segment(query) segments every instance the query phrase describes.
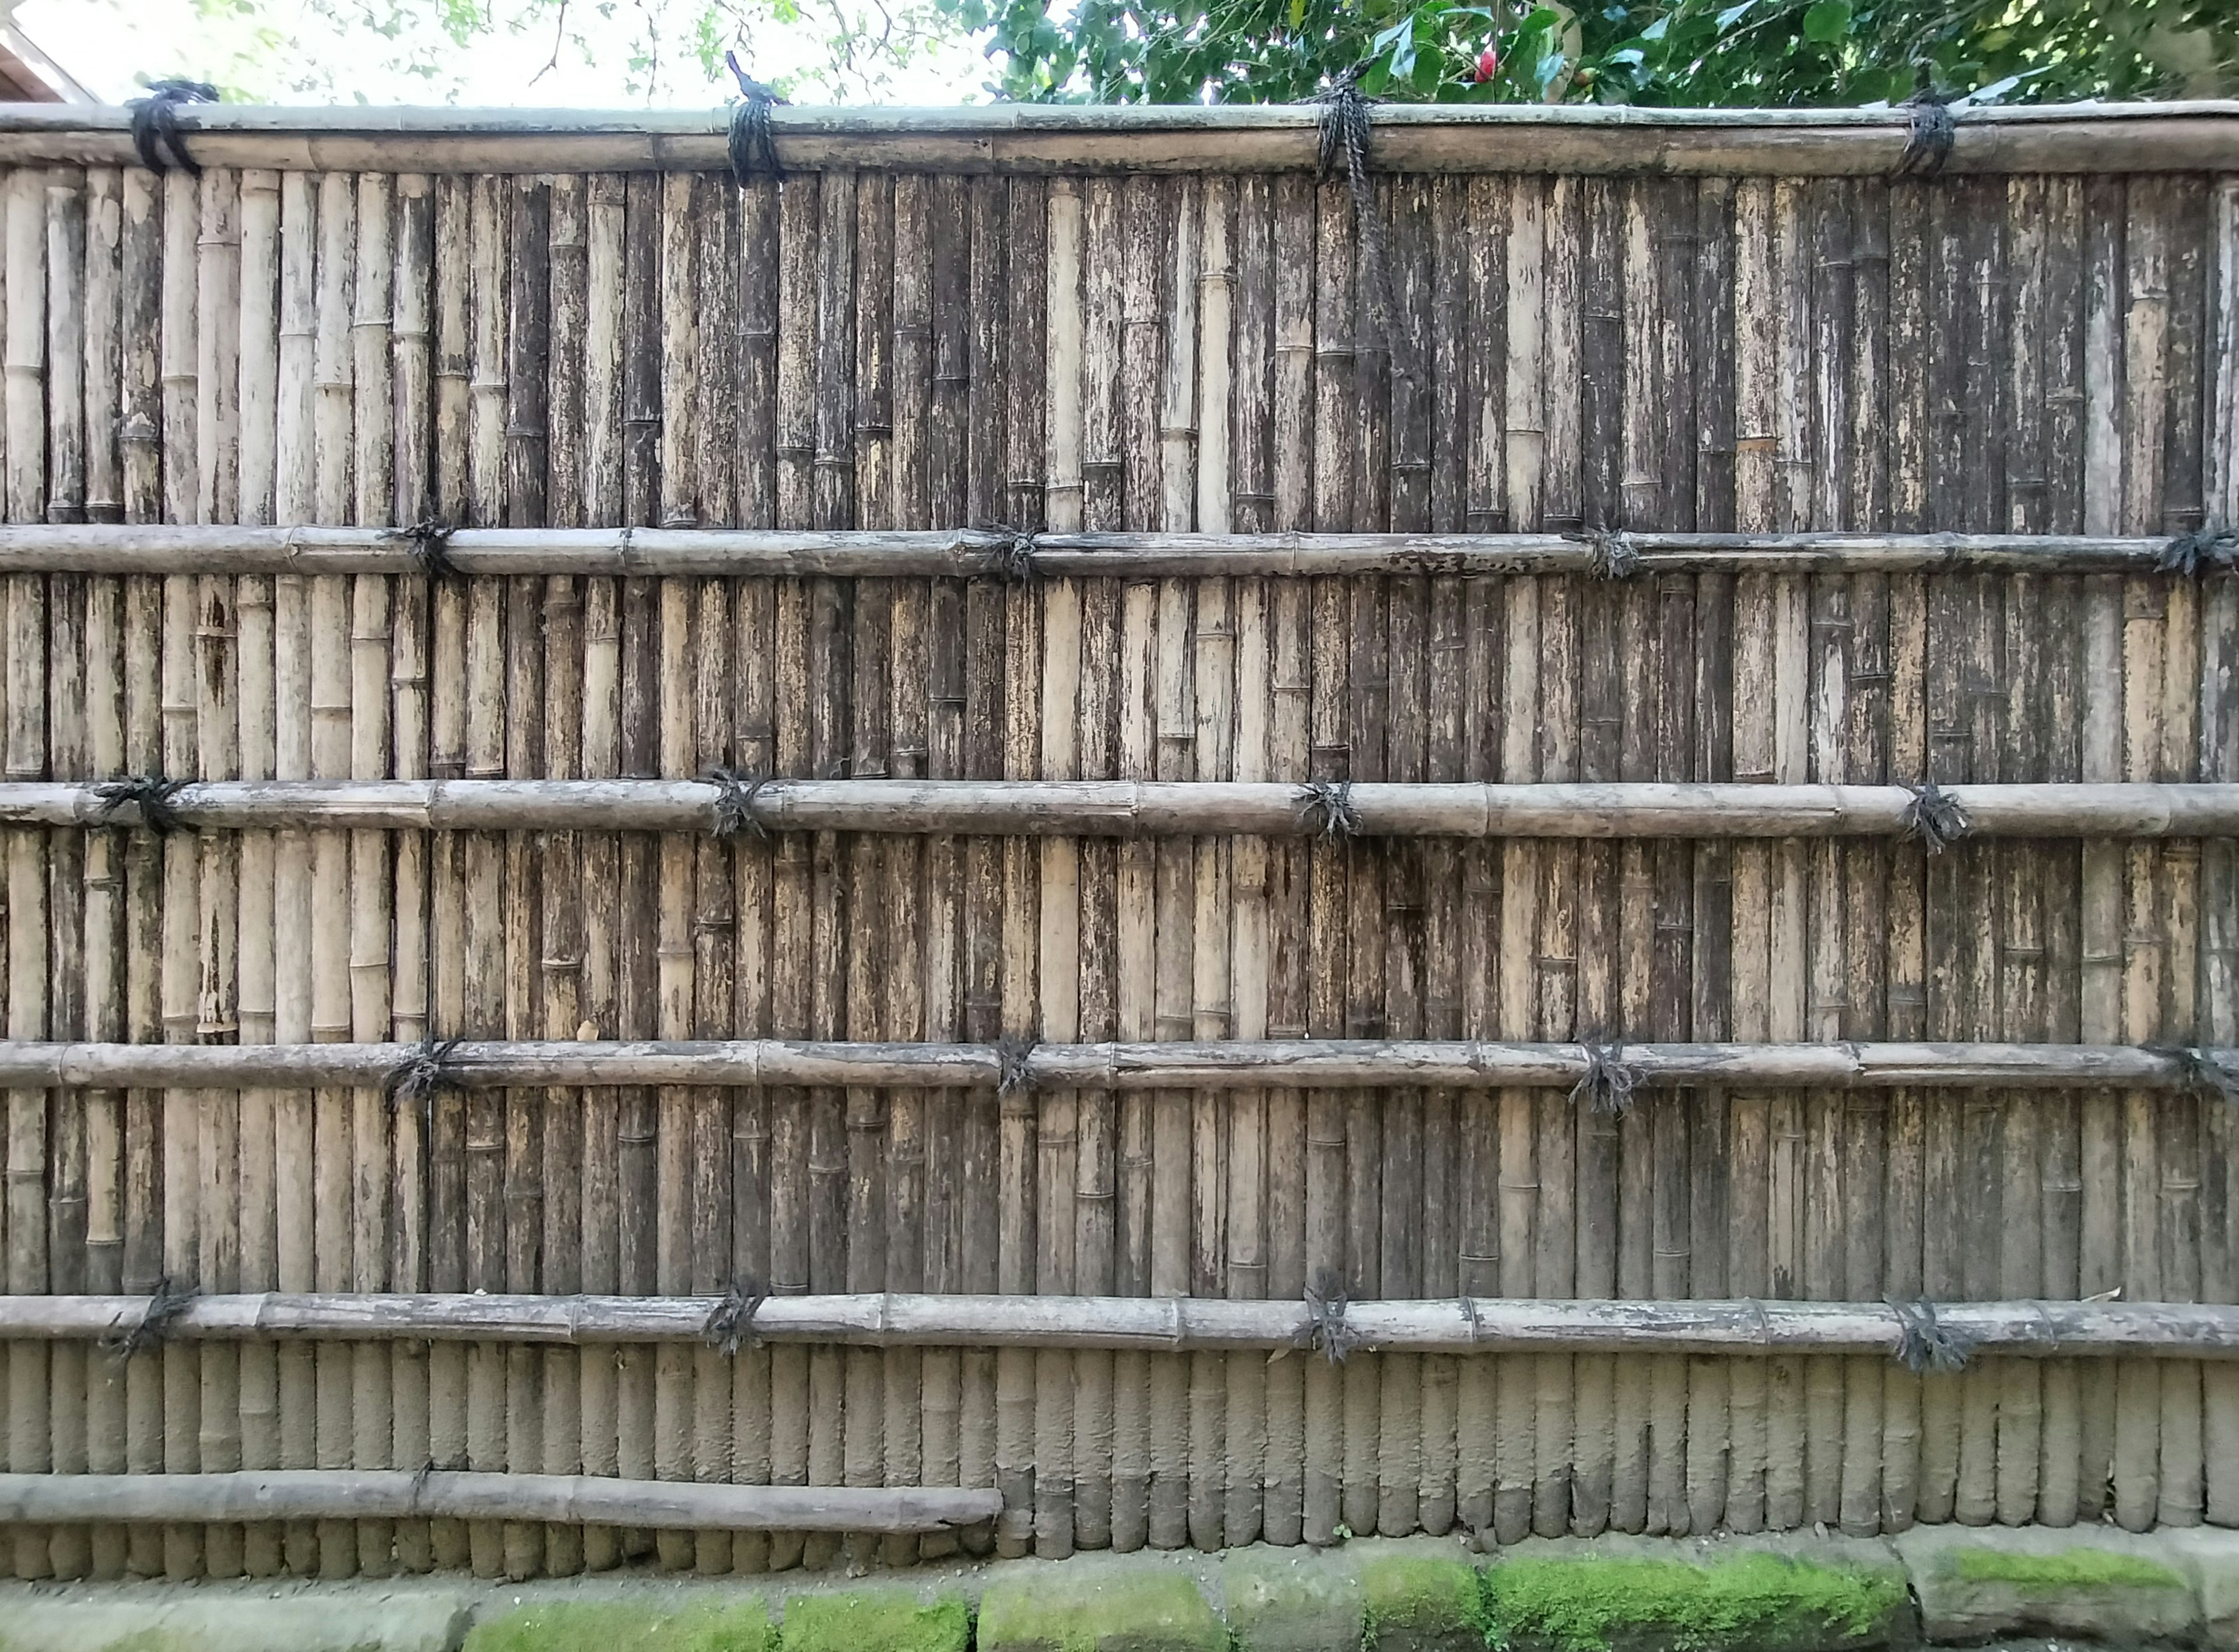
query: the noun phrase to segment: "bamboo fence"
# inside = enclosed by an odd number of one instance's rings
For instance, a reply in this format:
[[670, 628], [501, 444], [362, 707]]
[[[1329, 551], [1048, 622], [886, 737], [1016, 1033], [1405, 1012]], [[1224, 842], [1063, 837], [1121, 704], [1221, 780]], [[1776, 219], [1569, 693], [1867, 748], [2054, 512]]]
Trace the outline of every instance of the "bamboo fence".
[[2239, 1524], [2239, 586], [2218, 531], [2239, 526], [2239, 108], [1966, 110], [1945, 176], [1893, 180], [1904, 112], [1378, 110], [1372, 176], [1391, 265], [1372, 269], [1343, 182], [1315, 181], [1310, 110], [775, 111], [780, 174], [734, 180], [708, 116], [183, 109], [199, 176], [136, 168], [120, 111], [0, 110], [0, 1088], [8, 1109], [0, 1219], [0, 1564], [22, 1576], [567, 1573], [637, 1561], [709, 1572], [1387, 1534], [1901, 1529], [1918, 1521]]

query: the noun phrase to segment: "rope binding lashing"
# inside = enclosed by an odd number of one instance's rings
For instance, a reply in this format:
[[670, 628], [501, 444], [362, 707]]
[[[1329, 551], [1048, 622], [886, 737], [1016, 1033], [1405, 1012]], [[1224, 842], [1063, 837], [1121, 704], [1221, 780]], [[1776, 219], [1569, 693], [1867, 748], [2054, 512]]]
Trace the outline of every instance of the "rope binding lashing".
[[186, 149], [177, 113], [182, 107], [218, 102], [219, 92], [211, 83], [181, 78], [166, 78], [149, 83], [149, 96], [130, 102], [133, 144], [143, 166], [160, 177], [175, 167], [198, 179], [203, 169]]

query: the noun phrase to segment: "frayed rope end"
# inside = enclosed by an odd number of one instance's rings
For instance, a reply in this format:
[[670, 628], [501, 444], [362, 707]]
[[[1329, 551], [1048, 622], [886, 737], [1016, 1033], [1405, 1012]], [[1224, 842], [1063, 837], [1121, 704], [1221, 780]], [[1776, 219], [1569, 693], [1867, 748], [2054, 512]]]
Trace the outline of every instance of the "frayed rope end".
[[1929, 854], [1937, 853], [1968, 833], [1972, 824], [1959, 799], [1931, 781], [1906, 787], [1912, 794], [1902, 818], [1902, 836], [1920, 841]]
[[769, 781], [767, 776], [748, 777], [727, 769], [719, 768], [709, 771], [703, 780], [719, 791], [714, 804], [713, 833], [720, 840], [731, 841], [743, 835], [757, 839], [766, 839], [767, 833], [758, 815], [756, 804], [759, 793]]
[[1313, 780], [1299, 786], [1294, 795], [1299, 807], [1300, 822], [1308, 824], [1312, 834], [1343, 841], [1362, 835], [1363, 823], [1351, 796], [1352, 782], [1349, 781]]
[[1898, 1319], [1899, 1337], [1892, 1352], [1897, 1360], [1914, 1373], [1955, 1372], [1964, 1368], [1975, 1349], [1975, 1340], [1940, 1323], [1935, 1304], [1924, 1296], [1910, 1303], [1888, 1298], [1888, 1305]]
[[1293, 1339], [1293, 1347], [1320, 1352], [1332, 1364], [1343, 1363], [1359, 1340], [1346, 1324], [1347, 1295], [1344, 1280], [1333, 1269], [1322, 1269], [1304, 1294], [1308, 1322]]
[[1638, 1071], [1622, 1058], [1622, 1044], [1600, 1045], [1584, 1042], [1580, 1045], [1587, 1066], [1569, 1093], [1572, 1103], [1585, 1102], [1594, 1114], [1622, 1118], [1632, 1110], [1640, 1078]]
[[1623, 581], [1638, 572], [1642, 565], [1641, 554], [1631, 534], [1621, 529], [1598, 528], [1565, 534], [1564, 539], [1591, 547], [1590, 571], [1596, 579]]
[[1031, 1067], [1031, 1059], [1039, 1042], [1025, 1035], [1006, 1034], [997, 1040], [994, 1048], [999, 1065], [998, 1096], [1020, 1092], [1030, 1092], [1037, 1087], [1038, 1080]]
[[457, 1038], [437, 1039], [424, 1039], [391, 1069], [381, 1085], [386, 1104], [392, 1112], [400, 1107], [409, 1107], [428, 1113], [436, 1095], [444, 1090], [456, 1087], [457, 1080], [451, 1057], [461, 1041]]
[[96, 783], [92, 789], [96, 806], [93, 825], [116, 824], [116, 817], [122, 809], [136, 809], [139, 826], [158, 837], [185, 828], [185, 823], [174, 806], [176, 798], [188, 782], [154, 775], [121, 777]]
[[734, 1357], [742, 1349], [760, 1345], [753, 1331], [753, 1321], [768, 1295], [751, 1276], [734, 1280], [721, 1300], [710, 1310], [701, 1328], [704, 1343], [726, 1357]]
[[168, 1273], [160, 1277], [138, 1319], [128, 1327], [122, 1315], [99, 1341], [100, 1350], [121, 1360], [128, 1361], [139, 1353], [158, 1348], [169, 1338], [174, 1323], [193, 1302], [197, 1293], [190, 1287], [176, 1287]]

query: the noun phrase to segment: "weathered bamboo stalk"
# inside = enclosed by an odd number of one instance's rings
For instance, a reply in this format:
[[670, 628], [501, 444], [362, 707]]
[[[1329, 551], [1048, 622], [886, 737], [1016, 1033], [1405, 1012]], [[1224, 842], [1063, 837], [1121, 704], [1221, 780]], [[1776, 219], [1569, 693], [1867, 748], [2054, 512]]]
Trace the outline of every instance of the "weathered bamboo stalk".
[[[1357, 1349], [1458, 1353], [1684, 1353], [1741, 1357], [1813, 1351], [1894, 1353], [1908, 1310], [1876, 1302], [1637, 1297], [1606, 1300], [1466, 1297], [1351, 1301], [1342, 1309], [1345, 1330]], [[752, 1336], [778, 1344], [1103, 1349], [1172, 1353], [1222, 1350], [1306, 1350], [1318, 1321], [1304, 1300], [867, 1292], [769, 1297], [754, 1312]], [[197, 1296], [164, 1320], [164, 1336], [191, 1342], [437, 1340], [588, 1346], [689, 1342], [702, 1338], [721, 1297], [523, 1295], [478, 1292], [443, 1295], [261, 1293]], [[2239, 1309], [2216, 1304], [2030, 1300], [1939, 1302], [1937, 1322], [1980, 1350], [2023, 1357], [2219, 1358], [2239, 1357]], [[138, 1324], [147, 1297], [21, 1294], [0, 1297], [0, 1332], [30, 1344], [98, 1338]]]
[[931, 1488], [852, 1489], [747, 1486], [522, 1474], [389, 1470], [275, 1470], [172, 1476], [12, 1474], [0, 1476], [0, 1521], [12, 1523], [101, 1517], [187, 1523], [284, 1519], [386, 1521], [443, 1518], [489, 1522], [623, 1525], [661, 1530], [701, 1529], [841, 1531], [932, 1531], [985, 1520], [998, 1503], [993, 1492]]
[[[982, 527], [745, 529], [714, 527], [598, 527], [505, 525], [460, 528], [445, 541], [446, 560], [470, 574], [817, 575], [833, 577], [967, 577], [987, 573], [1007, 536]], [[1591, 573], [1598, 553], [1587, 539], [1555, 533], [1306, 532], [1183, 532], [1170, 528], [1125, 532], [1047, 531], [1033, 535], [1035, 570], [1045, 577], [1109, 574], [1168, 578], [1372, 574]], [[2169, 543], [2169, 535], [1638, 531], [1624, 536], [1639, 561], [1633, 581], [1672, 573], [2155, 572]], [[276, 527], [240, 524], [92, 526], [50, 521], [0, 526], [0, 572], [409, 574], [418, 571], [416, 543], [381, 525]]]
[[[1902, 110], [1725, 110], [1442, 105], [1379, 108], [1374, 117], [1379, 163], [1401, 170], [1636, 172], [1881, 176], [1894, 170], [1905, 149], [1909, 126]], [[1314, 111], [1295, 107], [1077, 108], [999, 105], [936, 110], [780, 108], [772, 112], [779, 158], [788, 171], [891, 166], [939, 171], [1307, 169], [1317, 157]], [[727, 125], [699, 112], [246, 109], [216, 105], [179, 111], [189, 149], [203, 165], [474, 172], [720, 170], [727, 164]], [[2239, 106], [2206, 99], [2169, 106], [1975, 108], [1957, 112], [1958, 139], [1947, 167], [1952, 173], [2229, 170], [2239, 144]], [[126, 110], [33, 105], [10, 110], [0, 130], [0, 163], [129, 165], [134, 161]]]
[[[345, 780], [332, 776], [310, 784], [296, 781], [186, 781], [161, 799], [160, 808], [178, 823], [200, 828], [350, 830], [727, 831], [726, 804], [747, 808], [763, 831], [827, 833], [837, 830], [1145, 838], [1219, 833], [1307, 838], [1322, 832], [1322, 802], [1296, 784], [1186, 780], [773, 780], [758, 784], [747, 801], [738, 783], [687, 780]], [[1917, 795], [1906, 786], [1643, 782], [1358, 783], [1345, 793], [1360, 837], [1551, 839], [1910, 837]], [[1965, 813], [1970, 837], [2213, 838], [2239, 833], [2239, 783], [2114, 782], [1956, 785], [1943, 789]], [[23, 827], [144, 824], [147, 805], [104, 794], [97, 782], [17, 780], [0, 784], [0, 823]]]

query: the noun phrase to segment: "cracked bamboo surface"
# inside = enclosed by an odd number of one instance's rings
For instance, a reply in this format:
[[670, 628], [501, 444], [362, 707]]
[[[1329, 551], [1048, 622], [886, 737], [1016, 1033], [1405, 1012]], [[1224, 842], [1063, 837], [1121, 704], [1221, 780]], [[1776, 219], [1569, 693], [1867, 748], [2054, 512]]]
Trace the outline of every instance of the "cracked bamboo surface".
[[[616, 126], [596, 172], [548, 136], [241, 133], [201, 178], [153, 178], [27, 116], [1, 116], [0, 267], [0, 718], [7, 796], [50, 802], [3, 823], [8, 1296], [148, 1299], [162, 1279], [218, 1295], [705, 1299], [745, 1277], [775, 1294], [1179, 1301], [1285, 1315], [1334, 1282], [1355, 1304], [1492, 1297], [1678, 1316], [1757, 1298], [1771, 1319], [1889, 1297], [2178, 1317], [2239, 1298], [2231, 1114], [2176, 1050], [2239, 1047], [2239, 887], [2228, 819], [2180, 812], [2239, 782], [2239, 581], [2152, 567], [2172, 536], [2239, 520], [2239, 181], [2201, 169], [2229, 113], [2093, 119], [2096, 171], [2066, 170], [2076, 116], [1967, 117], [1953, 176], [1883, 182], [1891, 120], [1654, 125], [1660, 176], [1600, 172], [1643, 142], [1633, 121], [1391, 124], [1392, 290], [1410, 358], [1374, 328], [1348, 199], [1305, 173], [1302, 116], [1106, 130], [844, 131], [781, 182], [657, 166], [709, 134]], [[1898, 1529], [1917, 1519], [2239, 1521], [2239, 1388], [2224, 1360], [2003, 1347], [1920, 1378], [1861, 1344], [1405, 1347], [1327, 1363], [1246, 1349], [774, 1341], [724, 1362], [684, 1338], [545, 1344], [474, 1337], [183, 1340], [120, 1364], [72, 1340], [5, 1343], [5, 1469], [23, 1476], [463, 1472], [775, 1487], [995, 1492], [993, 1523], [925, 1534], [599, 1522], [562, 1503], [189, 1508], [130, 1526], [42, 1504], [3, 1550], [22, 1575], [572, 1571], [636, 1558], [713, 1571], [1382, 1532]], [[907, 835], [792, 809], [818, 786], [1104, 785], [1126, 833], [926, 811]], [[315, 785], [379, 809], [238, 817], [163, 837], [82, 808], [88, 782], [132, 773], [243, 788]], [[2041, 813], [1931, 853], [1896, 835], [1910, 784], [2092, 788], [2097, 813]], [[1296, 787], [1401, 788], [1458, 787], [1432, 836], [1306, 838]], [[427, 1038], [547, 1052], [392, 1111], [379, 1080]], [[1623, 1117], [1572, 1098], [1586, 1043], [1624, 1045], [1655, 1076]], [[714, 768], [777, 779], [769, 836], [711, 837]], [[505, 787], [614, 781], [659, 810], [528, 816]], [[1725, 786], [1771, 835], [1715, 836], [1690, 809], [1611, 811]], [[429, 578], [383, 530], [434, 517], [459, 527], [455, 574]], [[1606, 581], [1570, 532], [1638, 533], [1641, 571]], [[1032, 583], [991, 576], [997, 528], [1048, 534]], [[1033, 1087], [999, 1091], [1002, 1038], [1041, 1041]], [[1159, 795], [1256, 799], [1261, 813], [1143, 813]], [[1495, 797], [1562, 809], [1490, 840]]]

